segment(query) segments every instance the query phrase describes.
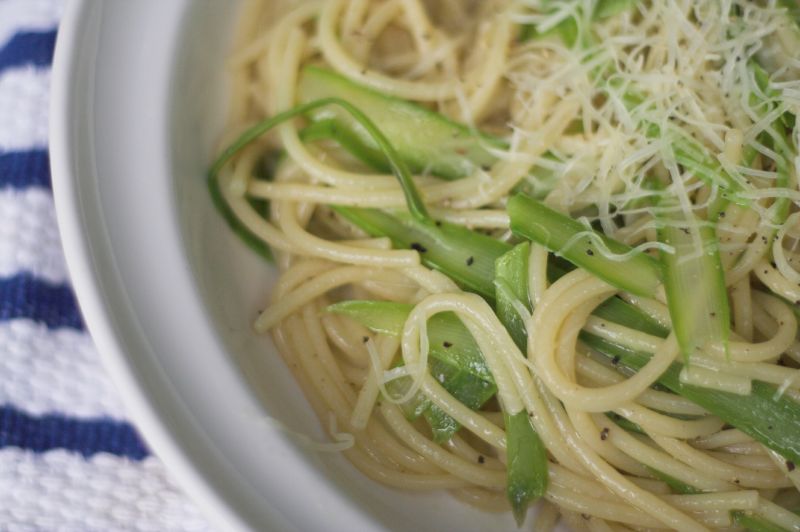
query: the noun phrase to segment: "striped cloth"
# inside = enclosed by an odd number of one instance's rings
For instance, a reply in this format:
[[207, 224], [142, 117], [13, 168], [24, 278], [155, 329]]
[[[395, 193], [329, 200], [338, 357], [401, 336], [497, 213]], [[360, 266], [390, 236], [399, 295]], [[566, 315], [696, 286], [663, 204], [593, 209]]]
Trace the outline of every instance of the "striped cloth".
[[69, 281], [56, 227], [47, 148], [50, 69], [59, 18], [63, 9], [63, 0], [0, 0], [0, 530], [5, 531], [134, 531], [207, 530], [206, 522], [168, 477], [160, 461], [152, 455], [129, 422], [82, 321]]

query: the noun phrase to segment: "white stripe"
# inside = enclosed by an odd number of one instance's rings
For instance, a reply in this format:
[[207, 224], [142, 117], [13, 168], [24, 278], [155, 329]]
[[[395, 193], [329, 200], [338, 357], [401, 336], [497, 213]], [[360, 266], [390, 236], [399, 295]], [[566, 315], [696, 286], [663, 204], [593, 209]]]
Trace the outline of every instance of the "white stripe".
[[46, 147], [48, 134], [48, 116], [50, 68], [25, 67], [8, 69], [0, 73], [0, 152]]
[[79, 455], [60, 450], [37, 454], [17, 449], [9, 448], [0, 451], [0, 521], [4, 530], [97, 531], [192, 531], [209, 530], [208, 526], [191, 503], [168, 478], [161, 463], [154, 457], [138, 462], [105, 454], [96, 455], [88, 460]]
[[53, 29], [57, 26], [64, 4], [63, 0], [1, 0], [0, 5], [0, 48], [16, 33], [22, 31], [43, 31]]
[[44, 326], [29, 320], [19, 319], [0, 323], [0, 404], [11, 404], [27, 413], [38, 415], [55, 412], [78, 417], [100, 417], [125, 418], [125, 412], [118, 398], [115, 388], [107, 375], [89, 335], [83, 332], [70, 329], [49, 330]]
[[10, 188], [0, 189], [0, 277], [8, 277], [21, 272], [26, 271], [52, 283], [63, 283], [69, 281], [58, 232], [52, 195], [50, 191], [36, 187], [32, 187], [18, 190]]

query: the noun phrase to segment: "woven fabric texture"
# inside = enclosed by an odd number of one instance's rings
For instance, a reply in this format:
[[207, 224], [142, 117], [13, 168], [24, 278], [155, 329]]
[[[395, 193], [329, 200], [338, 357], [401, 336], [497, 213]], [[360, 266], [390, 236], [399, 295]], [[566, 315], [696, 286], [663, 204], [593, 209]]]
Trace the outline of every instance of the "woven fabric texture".
[[48, 113], [51, 64], [59, 20], [64, 6], [63, 0], [0, 0], [0, 531], [206, 531], [210, 527], [173, 481], [130, 423], [85, 328], [70, 284], [56, 225], [48, 158]]

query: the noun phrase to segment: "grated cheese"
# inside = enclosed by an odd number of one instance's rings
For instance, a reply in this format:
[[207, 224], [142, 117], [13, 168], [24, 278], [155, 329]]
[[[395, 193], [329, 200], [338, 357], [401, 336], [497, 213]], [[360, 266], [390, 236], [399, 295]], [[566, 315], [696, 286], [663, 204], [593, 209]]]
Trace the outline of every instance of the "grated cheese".
[[[507, 77], [516, 95], [512, 144], [505, 157], [514, 157], [521, 136], [531, 136], [555, 112], [554, 107], [571, 104], [580, 107], [581, 132], [554, 146], [555, 160], [540, 157], [535, 167], [547, 170], [548, 179], [529, 177], [539, 192], [549, 187], [546, 202], [572, 211], [594, 204], [598, 208], [590, 215], [610, 234], [618, 228], [613, 217], [633, 213], [631, 199], [653, 195], [646, 187], [648, 176], [666, 177], [666, 186], [680, 197], [684, 210], [697, 209], [688, 196], [696, 189], [696, 175], [680, 170], [674, 147], [680, 141], [724, 172], [744, 197], [768, 200], [786, 196], [800, 205], [798, 192], [774, 187], [775, 169], [756, 164], [751, 168], [741, 164], [746, 150], [755, 150], [764, 158], [778, 160], [782, 155], [763, 143], [764, 134], [776, 136], [773, 125], [787, 111], [796, 113], [800, 107], [799, 53], [793, 24], [787, 24], [787, 13], [773, 3], [738, 0], [715, 2], [668, 1], [639, 3], [632, 12], [586, 23], [595, 3], [581, 0], [558, 2], [518, 0], [512, 20], [535, 25], [540, 35], [572, 16], [583, 36], [571, 49], [556, 36], [535, 39], [520, 48], [509, 61]], [[747, 64], [751, 59], [764, 57], [771, 78], [769, 95], [760, 88]], [[762, 178], [773, 184], [761, 187], [755, 178]]]

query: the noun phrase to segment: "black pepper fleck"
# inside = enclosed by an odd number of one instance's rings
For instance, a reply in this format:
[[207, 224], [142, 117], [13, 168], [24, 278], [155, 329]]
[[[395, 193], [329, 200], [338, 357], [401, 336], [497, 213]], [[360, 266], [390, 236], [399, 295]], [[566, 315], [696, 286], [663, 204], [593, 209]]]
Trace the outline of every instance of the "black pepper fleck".
[[789, 472], [790, 472], [794, 471], [796, 467], [793, 461], [789, 460], [787, 460], [786, 463], [786, 467]]
[[424, 246], [419, 243], [415, 242], [411, 243], [410, 248], [417, 251], [421, 253], [424, 253], [428, 250]]
[[466, 264], [467, 266], [471, 266], [474, 262], [474, 258], [475, 257], [471, 256], [466, 259]]
[[362, 338], [362, 342], [365, 343], [367, 343], [369, 341], [369, 337], [367, 336], [363, 336]]
[[587, 255], [591, 256], [595, 255], [594, 254], [593, 250], [589, 249], [586, 250]]
[[447, 341], [444, 341], [443, 343], [443, 347], [445, 348], [449, 348], [452, 347], [452, 343]]
[[603, 441], [607, 440], [610, 429], [606, 427], [605, 429], [604, 427], [600, 433], [600, 439]]
[[485, 462], [485, 457], [483, 455], [479, 455], [477, 460], [479, 464], [484, 464]]
[[613, 365], [615, 365], [619, 364], [620, 360], [620, 356], [618, 355], [616, 356], [614, 356], [611, 361]]

